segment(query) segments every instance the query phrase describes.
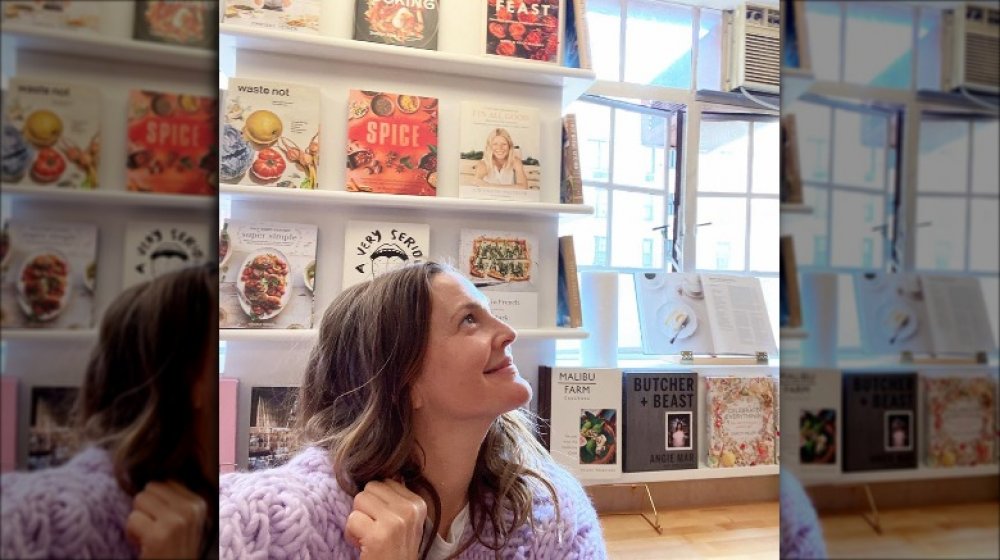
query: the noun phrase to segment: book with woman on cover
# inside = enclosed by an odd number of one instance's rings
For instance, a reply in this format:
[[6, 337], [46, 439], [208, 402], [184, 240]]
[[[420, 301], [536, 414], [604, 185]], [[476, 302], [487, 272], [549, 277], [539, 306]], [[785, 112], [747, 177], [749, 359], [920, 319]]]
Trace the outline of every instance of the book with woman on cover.
[[537, 108], [463, 102], [460, 139], [459, 197], [466, 198], [517, 201], [539, 201], [541, 184], [540, 139], [539, 115]]

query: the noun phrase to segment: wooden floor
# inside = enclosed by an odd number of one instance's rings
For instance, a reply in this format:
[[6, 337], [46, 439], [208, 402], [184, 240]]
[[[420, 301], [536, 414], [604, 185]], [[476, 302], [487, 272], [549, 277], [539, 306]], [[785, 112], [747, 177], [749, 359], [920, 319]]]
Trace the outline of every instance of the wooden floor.
[[887, 510], [879, 512], [883, 535], [878, 535], [859, 513], [849, 514], [821, 515], [820, 519], [830, 558], [1000, 558], [1000, 503], [994, 502]]
[[772, 502], [705, 508], [677, 510], [660, 510], [660, 521], [664, 530], [661, 536], [639, 515], [602, 515], [601, 520], [610, 557], [617, 560], [684, 559], [736, 557], [751, 559], [777, 560], [779, 549], [779, 504]]

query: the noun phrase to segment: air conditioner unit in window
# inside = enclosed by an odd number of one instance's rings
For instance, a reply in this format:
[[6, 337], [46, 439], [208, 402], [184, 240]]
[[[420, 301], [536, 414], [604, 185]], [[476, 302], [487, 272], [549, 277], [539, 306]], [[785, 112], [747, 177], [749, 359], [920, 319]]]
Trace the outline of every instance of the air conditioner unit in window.
[[765, 93], [776, 94], [780, 92], [780, 9], [776, 7], [748, 4], [744, 4], [737, 8], [724, 12], [723, 77], [723, 91], [736, 91], [742, 87], [748, 90]]
[[942, 90], [951, 91], [964, 88], [996, 94], [1000, 93], [1000, 8], [995, 3], [988, 5], [969, 2], [956, 5], [943, 11], [941, 43], [942, 53]]

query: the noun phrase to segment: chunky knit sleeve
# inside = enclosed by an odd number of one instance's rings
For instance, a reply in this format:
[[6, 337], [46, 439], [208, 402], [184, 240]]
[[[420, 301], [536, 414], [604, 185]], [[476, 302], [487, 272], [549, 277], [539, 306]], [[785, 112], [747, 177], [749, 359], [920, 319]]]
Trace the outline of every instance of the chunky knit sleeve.
[[220, 560], [243, 559], [256, 560], [293, 558], [310, 559], [341, 559], [356, 558], [357, 554], [344, 538], [344, 525], [351, 510], [352, 498], [337, 486], [325, 454], [319, 449], [306, 449], [283, 467], [251, 473], [232, 473], [220, 477], [219, 517]]
[[563, 537], [560, 552], [551, 558], [558, 558], [595, 560], [608, 558], [603, 533], [594, 507], [589, 497], [578, 480], [568, 472], [557, 465], [553, 465], [548, 471], [552, 484], [556, 486], [560, 501], [559, 507], [563, 520]]
[[780, 558], [799, 559], [827, 558], [825, 543], [815, 509], [797, 478], [783, 469], [780, 475], [780, 533], [781, 537], [780, 548]]

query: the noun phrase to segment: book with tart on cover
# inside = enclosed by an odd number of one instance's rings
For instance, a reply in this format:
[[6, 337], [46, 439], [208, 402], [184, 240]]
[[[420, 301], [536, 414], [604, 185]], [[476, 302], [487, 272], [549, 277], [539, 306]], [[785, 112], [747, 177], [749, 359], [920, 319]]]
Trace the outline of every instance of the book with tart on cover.
[[698, 468], [698, 438], [697, 407], [698, 373], [687, 372], [625, 371], [623, 380], [625, 420], [623, 432], [624, 446], [623, 472], [639, 472]]
[[370, 222], [348, 221], [345, 233], [343, 276], [342, 291], [358, 283], [370, 280], [409, 264], [425, 262], [429, 252], [430, 228], [429, 224], [421, 224], [390, 222]]
[[741, 467], [777, 464], [775, 452], [777, 444], [775, 421], [776, 394], [773, 376], [710, 376], [705, 378], [705, 387], [707, 452], [706, 463], [709, 468]]
[[270, 387], [256, 386], [251, 388], [248, 460], [248, 470], [252, 471], [272, 468], [282, 465], [291, 458], [293, 449], [293, 427], [295, 423], [295, 407], [300, 387]]
[[356, 4], [354, 27], [354, 39], [359, 40], [433, 50], [437, 49], [438, 19], [442, 0], [355, 0]]
[[133, 32], [134, 38], [139, 40], [207, 49], [215, 49], [218, 41], [217, 15], [217, 1], [199, 0], [137, 0], [135, 6]]
[[490, 299], [491, 310], [494, 315], [514, 327], [533, 328], [538, 327], [538, 288], [535, 280], [538, 266], [538, 246], [536, 236], [519, 232], [462, 229], [460, 235], [459, 270]]

